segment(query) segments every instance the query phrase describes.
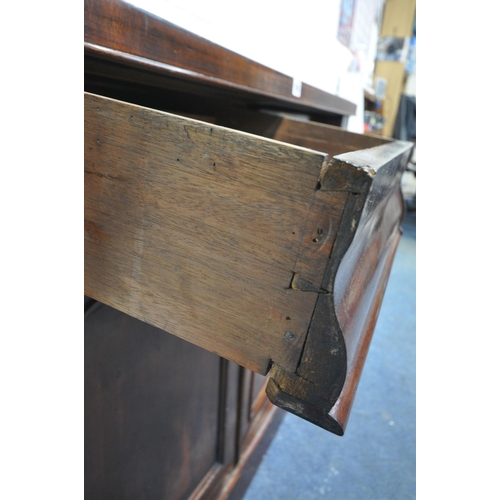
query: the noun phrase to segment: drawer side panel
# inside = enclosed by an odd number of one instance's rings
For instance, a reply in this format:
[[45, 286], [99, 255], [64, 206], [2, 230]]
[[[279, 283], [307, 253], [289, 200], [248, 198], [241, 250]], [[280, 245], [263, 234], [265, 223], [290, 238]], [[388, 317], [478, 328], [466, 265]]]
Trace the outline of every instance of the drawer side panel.
[[[316, 244], [304, 237], [320, 171], [327, 155], [196, 121], [86, 93], [85, 101], [85, 294], [93, 298], [265, 375], [272, 361], [293, 370], [297, 365], [315, 304], [316, 294], [299, 294], [290, 287], [299, 253]], [[339, 221], [343, 207], [337, 207], [338, 215]]]

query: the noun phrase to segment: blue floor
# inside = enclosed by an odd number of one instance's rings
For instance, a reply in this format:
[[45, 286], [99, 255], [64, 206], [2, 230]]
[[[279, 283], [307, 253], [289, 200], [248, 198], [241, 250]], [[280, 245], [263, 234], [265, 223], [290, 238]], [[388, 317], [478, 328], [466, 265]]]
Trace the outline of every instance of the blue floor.
[[295, 500], [324, 499], [347, 500], [407, 500], [416, 498], [415, 457], [416, 440], [415, 407], [416, 390], [415, 373], [415, 340], [416, 234], [415, 213], [408, 213], [403, 224], [404, 233], [401, 238], [376, 328], [345, 435], [339, 438], [287, 412], [279, 428], [243, 498], [245, 500]]

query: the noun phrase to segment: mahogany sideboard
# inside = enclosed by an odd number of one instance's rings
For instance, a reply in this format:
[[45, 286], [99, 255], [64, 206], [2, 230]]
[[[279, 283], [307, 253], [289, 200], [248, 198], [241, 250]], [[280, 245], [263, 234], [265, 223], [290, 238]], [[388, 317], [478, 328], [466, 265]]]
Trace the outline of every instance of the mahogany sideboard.
[[85, 1], [85, 495], [94, 499], [167, 499], [224, 498], [234, 484], [244, 464], [279, 406], [337, 435], [344, 433], [398, 242], [404, 206], [399, 184], [413, 144], [347, 132], [342, 126], [356, 108], [349, 102], [302, 83], [301, 96], [292, 95], [292, 79], [214, 44], [124, 2], [89, 0]]

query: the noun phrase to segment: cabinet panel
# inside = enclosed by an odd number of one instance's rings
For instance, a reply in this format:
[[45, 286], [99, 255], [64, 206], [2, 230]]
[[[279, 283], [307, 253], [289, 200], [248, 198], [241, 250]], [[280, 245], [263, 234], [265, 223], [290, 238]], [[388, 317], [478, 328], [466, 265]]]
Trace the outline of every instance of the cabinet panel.
[[85, 323], [85, 496], [90, 499], [157, 499], [174, 500], [187, 498], [217, 461], [219, 451], [219, 403], [221, 358], [105, 305], [96, 304], [88, 311]]

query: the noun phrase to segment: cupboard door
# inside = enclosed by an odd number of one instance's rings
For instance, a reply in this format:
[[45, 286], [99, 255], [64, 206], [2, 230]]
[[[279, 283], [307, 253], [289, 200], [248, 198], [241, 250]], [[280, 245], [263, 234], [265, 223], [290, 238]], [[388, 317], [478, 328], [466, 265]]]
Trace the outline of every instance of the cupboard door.
[[[87, 313], [85, 324], [85, 497], [91, 499], [157, 499], [174, 500], [187, 498], [209, 477], [213, 480], [214, 472], [222, 468], [221, 461], [232, 459], [231, 432], [235, 430], [237, 370], [221, 369], [229, 363], [215, 355], [107, 306], [97, 303]], [[233, 401], [229, 416], [224, 410], [229, 396]], [[228, 385], [228, 379], [220, 379], [222, 375], [234, 378]], [[221, 406], [221, 393], [225, 398]]]

